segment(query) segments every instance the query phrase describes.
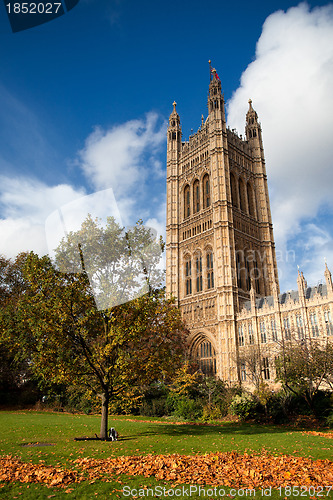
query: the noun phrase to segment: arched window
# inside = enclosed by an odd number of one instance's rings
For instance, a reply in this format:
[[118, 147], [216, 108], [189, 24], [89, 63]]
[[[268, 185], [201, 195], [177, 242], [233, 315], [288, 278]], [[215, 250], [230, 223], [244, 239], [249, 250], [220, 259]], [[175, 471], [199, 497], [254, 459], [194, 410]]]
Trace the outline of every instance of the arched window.
[[206, 174], [203, 179], [203, 186], [204, 204], [204, 208], [208, 208], [210, 205], [210, 182], [208, 174]]
[[231, 172], [230, 177], [230, 182], [231, 192], [232, 204], [234, 207], [238, 207], [237, 187], [235, 178], [233, 174]]
[[196, 256], [196, 290], [197, 292], [201, 292], [203, 287], [202, 284], [203, 284], [202, 275], [202, 260], [201, 253], [198, 253]]
[[260, 295], [260, 279], [261, 271], [258, 265], [258, 261], [255, 255], [253, 262], [253, 270], [252, 272], [254, 279], [256, 291], [256, 293]]
[[247, 186], [247, 191], [248, 205], [248, 209], [249, 213], [251, 216], [255, 216], [254, 200], [253, 191], [252, 187], [248, 181]]
[[193, 188], [193, 212], [196, 213], [200, 211], [200, 191], [199, 182], [197, 179], [194, 183]]
[[240, 209], [241, 211], [246, 212], [245, 193], [245, 189], [244, 182], [242, 178], [239, 178], [239, 197]]
[[184, 190], [184, 218], [186, 218], [190, 216], [190, 187], [187, 185]]
[[185, 259], [185, 293], [186, 295], [190, 295], [192, 292], [192, 275], [191, 264], [191, 260], [190, 256], [187, 256]]
[[209, 289], [214, 288], [214, 280], [213, 261], [213, 253], [210, 249], [210, 251], [208, 251], [206, 255], [207, 275], [207, 288]]
[[246, 262], [245, 260], [246, 270], [246, 287], [247, 291], [250, 291], [251, 287], [251, 271], [250, 260], [251, 260], [248, 254], [248, 252], [245, 252], [246, 256]]
[[237, 284], [238, 288], [242, 288], [241, 277], [241, 265], [239, 253], [240, 252], [236, 251], [236, 270]]
[[199, 345], [196, 350], [195, 357], [201, 371], [206, 375], [216, 375], [216, 354], [215, 350], [210, 341], [204, 339]]

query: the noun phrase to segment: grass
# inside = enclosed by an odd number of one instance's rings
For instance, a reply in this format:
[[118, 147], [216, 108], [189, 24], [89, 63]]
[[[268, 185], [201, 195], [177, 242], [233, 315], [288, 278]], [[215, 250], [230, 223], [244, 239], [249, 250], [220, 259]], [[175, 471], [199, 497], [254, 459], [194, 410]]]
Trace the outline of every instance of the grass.
[[[225, 423], [215, 426], [177, 425], [168, 422], [160, 423], [161, 419], [150, 419], [146, 421], [130, 417], [110, 417], [110, 426], [115, 426], [122, 438], [116, 442], [84, 441], [74, 441], [73, 437], [92, 436], [98, 433], [100, 421], [99, 416], [94, 416], [28, 411], [9, 412], [3, 411], [0, 415], [0, 456], [9, 454], [21, 457], [22, 461], [37, 463], [43, 461], [48, 465], [57, 465], [63, 467], [72, 467], [72, 461], [81, 457], [99, 458], [116, 457], [122, 455], [169, 454], [174, 453], [187, 454], [201, 454], [218, 451], [260, 452], [264, 449], [270, 454], [285, 454], [316, 459], [333, 459], [333, 440], [322, 437], [303, 434], [300, 429], [293, 429], [289, 427], [231, 423]], [[91, 499], [96, 498], [131, 498], [122, 495], [122, 483], [134, 488], [159, 485], [171, 488], [171, 483], [166, 484], [153, 478], [133, 477], [116, 477], [109, 483], [97, 481], [93, 484], [85, 483], [69, 485], [69, 492], [36, 484], [9, 483], [0, 489], [0, 498], [22, 498], [26, 499], [55, 498]], [[272, 491], [271, 499], [285, 498], [278, 491]], [[52, 444], [54, 446], [26, 446], [36, 442]], [[192, 494], [191, 499], [204, 498], [203, 492], [200, 497]], [[258, 491], [256, 497], [263, 496]]]

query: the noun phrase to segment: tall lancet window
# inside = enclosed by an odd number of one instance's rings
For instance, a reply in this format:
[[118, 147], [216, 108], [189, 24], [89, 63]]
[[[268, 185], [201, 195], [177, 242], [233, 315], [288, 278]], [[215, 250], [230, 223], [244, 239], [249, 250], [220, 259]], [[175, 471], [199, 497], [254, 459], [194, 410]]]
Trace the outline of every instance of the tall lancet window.
[[202, 276], [202, 259], [201, 254], [197, 254], [196, 259], [196, 290], [197, 292], [201, 292], [203, 287], [202, 284], [203, 283]]
[[204, 202], [204, 208], [208, 208], [209, 207], [211, 203], [210, 196], [210, 182], [208, 174], [206, 174], [203, 179], [203, 184]]
[[191, 263], [191, 259], [188, 255], [185, 260], [185, 293], [186, 295], [190, 295], [192, 292], [192, 276]]
[[199, 212], [200, 210], [200, 191], [199, 182], [197, 179], [194, 183], [193, 187], [194, 205], [194, 212]]
[[187, 185], [184, 190], [184, 217], [186, 218], [190, 216], [190, 187]]
[[208, 251], [207, 256], [207, 288], [210, 289], [214, 287], [214, 280], [213, 261], [213, 253], [212, 251]]

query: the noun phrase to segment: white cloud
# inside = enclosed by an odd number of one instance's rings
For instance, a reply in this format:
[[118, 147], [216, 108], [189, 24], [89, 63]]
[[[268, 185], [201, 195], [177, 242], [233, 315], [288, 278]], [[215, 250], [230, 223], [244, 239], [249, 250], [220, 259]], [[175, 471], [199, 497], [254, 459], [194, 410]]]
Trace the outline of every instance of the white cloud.
[[77, 199], [85, 195], [84, 189], [76, 190], [68, 185], [61, 185], [50, 187], [36, 180], [25, 178], [9, 178], [1, 175], [0, 182], [0, 201], [2, 217], [0, 220], [0, 253], [9, 257], [13, 257], [22, 251], [28, 251], [33, 250], [42, 255], [48, 252], [45, 230], [45, 221], [49, 214], [57, 208], [75, 199]]
[[107, 131], [98, 128], [88, 137], [84, 148], [80, 153], [80, 163], [85, 174], [97, 189], [112, 188], [117, 198], [128, 194], [135, 189], [136, 193], [141, 191], [147, 178], [151, 174], [160, 175], [160, 166], [157, 155], [166, 139], [166, 124], [158, 125], [158, 115], [154, 113], [148, 113], [145, 120], [133, 120], [114, 127]]
[[[241, 84], [228, 103], [228, 120], [231, 126], [243, 131], [248, 100], [250, 97], [262, 123], [264, 143], [275, 236], [278, 247], [287, 250], [288, 241], [303, 230], [305, 220], [316, 216], [320, 207], [325, 203], [333, 209], [332, 188], [333, 183], [332, 152], [333, 106], [333, 6], [329, 5], [310, 10], [307, 4], [303, 3], [296, 7], [290, 8], [287, 12], [279, 11], [272, 14], [265, 21], [260, 39], [257, 44], [255, 60], [249, 65], [242, 75]], [[312, 270], [319, 257], [319, 253], [315, 252], [311, 261]], [[322, 262], [318, 261], [317, 270], [322, 272]], [[310, 270], [310, 262], [303, 264]], [[331, 240], [333, 235], [327, 235]]]
[[[153, 204], [160, 205], [160, 197], [157, 202], [151, 195], [151, 189], [154, 189], [154, 180], [161, 181], [162, 165], [158, 156], [161, 149], [165, 144], [165, 123], [161, 124], [158, 115], [149, 112], [144, 120], [133, 120], [114, 127], [108, 131], [98, 129], [86, 139], [85, 148], [79, 152], [79, 165], [98, 192], [88, 196], [83, 188], [77, 189], [67, 184], [51, 186], [29, 177], [16, 177], [0, 176], [0, 207], [1, 211], [0, 228], [0, 253], [11, 257], [24, 250], [33, 250], [40, 254], [51, 253], [65, 232], [77, 230], [88, 214], [105, 220], [108, 215], [112, 215], [125, 226], [133, 225], [139, 218], [146, 219], [152, 216]], [[161, 232], [164, 225], [165, 214], [155, 210], [151, 225]], [[106, 187], [110, 189], [99, 190]], [[155, 198], [158, 193], [154, 192]]]

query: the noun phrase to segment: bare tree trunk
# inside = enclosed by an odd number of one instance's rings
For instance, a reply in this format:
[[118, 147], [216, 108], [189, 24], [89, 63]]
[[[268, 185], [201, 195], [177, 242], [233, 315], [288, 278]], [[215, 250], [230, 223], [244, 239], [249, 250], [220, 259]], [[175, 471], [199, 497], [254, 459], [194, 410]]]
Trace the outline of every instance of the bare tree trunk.
[[100, 430], [100, 436], [99, 436], [101, 440], [107, 440], [108, 438], [108, 414], [109, 398], [109, 394], [106, 392], [102, 394], [101, 393], [102, 405], [101, 425]]

